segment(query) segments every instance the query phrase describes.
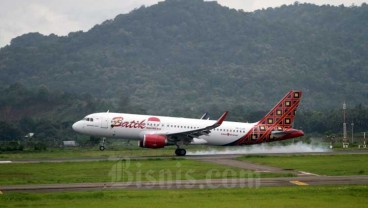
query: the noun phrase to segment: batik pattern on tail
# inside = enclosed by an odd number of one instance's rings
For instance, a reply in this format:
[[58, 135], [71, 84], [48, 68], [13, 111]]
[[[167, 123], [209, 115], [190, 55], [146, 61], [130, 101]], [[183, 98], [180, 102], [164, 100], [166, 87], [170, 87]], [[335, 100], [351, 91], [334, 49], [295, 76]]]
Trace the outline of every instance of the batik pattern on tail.
[[292, 126], [296, 112], [298, 106], [302, 96], [302, 92], [294, 90], [289, 92], [285, 96], [273, 109], [252, 128], [246, 135], [230, 145], [243, 145], [256, 144], [266, 142], [277, 141], [289, 138], [286, 136], [282, 136], [278, 137], [274, 135], [278, 133], [282, 134], [293, 131]]

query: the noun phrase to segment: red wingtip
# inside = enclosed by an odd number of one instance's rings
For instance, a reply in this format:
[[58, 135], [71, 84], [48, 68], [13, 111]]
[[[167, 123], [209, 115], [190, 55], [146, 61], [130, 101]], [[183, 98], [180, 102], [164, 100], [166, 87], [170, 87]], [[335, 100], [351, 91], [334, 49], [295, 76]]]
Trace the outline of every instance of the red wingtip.
[[221, 125], [227, 116], [229, 112], [227, 111], [225, 111], [221, 117], [220, 117], [216, 123], [217, 125]]

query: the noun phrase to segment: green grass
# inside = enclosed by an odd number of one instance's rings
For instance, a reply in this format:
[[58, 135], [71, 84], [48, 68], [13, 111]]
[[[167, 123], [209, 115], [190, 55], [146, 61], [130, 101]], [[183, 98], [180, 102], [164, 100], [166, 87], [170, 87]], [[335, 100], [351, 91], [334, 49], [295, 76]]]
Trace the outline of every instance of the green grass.
[[100, 182], [149, 181], [180, 180], [216, 179], [221, 178], [275, 177], [280, 177], [295, 176], [290, 174], [264, 173], [260, 174], [245, 170], [221, 165], [217, 164], [179, 158], [169, 158], [167, 159], [156, 159], [134, 160], [83, 162], [42, 163], [18, 163], [0, 164], [0, 185], [35, 184], [73, 183]]
[[146, 160], [114, 161], [86, 162], [45, 163], [27, 164], [0, 164], [0, 184], [4, 185], [17, 184], [79, 183], [90, 182], [109, 182], [132, 181], [141, 181], [184, 180], [214, 178], [220, 178], [225, 177], [229, 178], [248, 177], [249, 172], [236, 168], [231, 168], [224, 166], [198, 161], [182, 159], [150, 159]]
[[0, 208], [23, 207], [73, 207], [78, 208], [86, 207], [91, 208], [98, 207], [148, 207], [153, 208], [176, 207], [180, 208], [197, 207], [229, 207], [233, 208], [238, 207], [320, 207], [352, 207], [357, 208], [362, 207], [366, 207], [368, 203], [368, 186], [330, 186], [298, 187], [272, 187], [252, 188], [216, 189], [198, 189], [176, 190], [132, 190], [110, 191], [70, 192], [42, 193], [5, 193], [0, 196]]
[[[18, 160], [41, 159], [48, 159], [63, 158], [67, 159], [72, 158], [98, 158], [121, 157], [148, 156], [175, 156], [175, 152], [176, 146], [170, 146], [163, 148], [159, 149], [155, 149], [141, 148], [136, 145], [132, 141], [132, 146], [123, 146], [119, 145], [115, 146], [107, 146], [105, 151], [99, 151], [98, 146], [85, 148], [81, 147], [69, 148], [62, 149], [58, 148], [51, 148], [45, 151], [40, 151], [40, 152], [28, 150], [21, 152], [0, 152], [0, 160]], [[203, 145], [192, 145], [187, 147], [187, 152], [193, 151], [204, 150], [223, 149], [223, 147], [215, 147]]]
[[174, 156], [175, 148], [170, 147], [161, 149], [147, 149], [135, 147], [118, 149], [119, 150], [112, 150], [106, 149], [108, 150], [102, 151], [98, 150], [98, 146], [94, 148], [78, 148], [56, 149], [50, 149], [46, 151], [42, 152], [31, 151], [17, 152], [6, 152], [0, 153], [0, 160], [20, 160], [39, 159], [43, 159], [66, 158], [64, 159], [73, 158], [99, 158], [120, 157], [143, 156]]
[[337, 176], [354, 175], [368, 175], [368, 154], [346, 154], [342, 155], [302, 155], [280, 156], [247, 156], [239, 158], [240, 160], [244, 160], [256, 163], [269, 165], [279, 167], [286, 169], [292, 169], [296, 170], [309, 172], [321, 175], [333, 175]]

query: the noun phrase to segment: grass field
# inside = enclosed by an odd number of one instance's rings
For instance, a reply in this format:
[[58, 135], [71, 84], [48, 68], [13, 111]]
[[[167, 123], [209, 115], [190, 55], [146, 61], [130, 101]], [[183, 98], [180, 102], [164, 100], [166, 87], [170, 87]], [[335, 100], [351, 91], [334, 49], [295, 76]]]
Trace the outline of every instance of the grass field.
[[[0, 208], [21, 207], [86, 207], [90, 208], [99, 207], [201, 207], [333, 207], [366, 207], [368, 203], [368, 186], [364, 185], [352, 186], [305, 186], [215, 189], [156, 190], [135, 190], [101, 191], [39, 193], [15, 193], [7, 192], [0, 194]], [[44, 163], [26, 164], [0, 164], [0, 185], [70, 183], [135, 181], [181, 180], [191, 179], [253, 177], [264, 177], [287, 176], [291, 175], [273, 174], [267, 173], [259, 175], [239, 169], [183, 158], [169, 158], [165, 159], [154, 159], [118, 161], [84, 162]], [[368, 155], [309, 155], [279, 156], [245, 156], [238, 159], [290, 169], [305, 171], [325, 175], [368, 175]], [[70, 151], [72, 155], [83, 155], [87, 157], [100, 157], [109, 157], [110, 152], [90, 151], [84, 152]], [[47, 158], [61, 157], [59, 154], [65, 154], [65, 150], [57, 152], [45, 153]], [[123, 153], [132, 151], [138, 156], [137, 150], [127, 150]], [[172, 154], [171, 149], [163, 149], [168, 153]], [[118, 151], [111, 151], [111, 154], [120, 152]], [[38, 153], [28, 153], [33, 156]], [[155, 153], [156, 150], [148, 150]]]
[[[81, 147], [67, 148], [63, 149], [57, 148], [51, 148], [45, 151], [34, 151], [28, 150], [20, 152], [0, 152], [0, 160], [20, 160], [39, 159], [43, 159], [66, 158], [64, 159], [73, 158], [102, 158], [117, 157], [152, 156], [175, 156], [175, 152], [176, 146], [170, 146], [163, 148], [159, 149], [155, 149], [141, 148], [136, 145], [129, 146], [107, 146], [107, 150], [101, 151], [97, 148], [99, 146], [86, 148]], [[192, 151], [203, 150], [212, 150], [216, 149], [223, 150], [223, 147], [217, 147], [202, 145], [191, 145], [187, 150], [188, 152]]]
[[272, 177], [289, 176], [291, 175], [270, 173], [255, 174], [246, 170], [193, 160], [170, 158], [172, 159], [155, 159], [141, 160], [119, 161], [80, 162], [47, 163], [23, 164], [20, 163], [0, 164], [0, 185], [31, 184], [44, 184], [67, 183], [102, 182], [147, 181], [182, 180], [228, 178], [266, 177]]
[[0, 153], [0, 160], [12, 160], [37, 159], [70, 158], [101, 158], [118, 157], [141, 156], [174, 156], [175, 147], [169, 147], [161, 149], [151, 150], [153, 149], [147, 149], [135, 147], [118, 149], [119, 150], [111, 150], [99, 151], [97, 146], [94, 148], [79, 148], [57, 149], [50, 149], [46, 151], [40, 152], [34, 151], [16, 152], [12, 152]]
[[350, 175], [368, 175], [368, 154], [346, 154], [342, 155], [303, 155], [281, 156], [247, 156], [239, 158], [240, 160], [244, 160], [256, 163], [269, 165], [279, 167], [286, 169], [292, 169], [296, 170], [309, 172], [321, 175], [333, 175], [337, 176]]
[[[156, 159], [121, 161], [79, 162], [48, 163], [22, 164], [13, 163], [0, 165], [0, 185], [35, 184], [72, 183], [95, 182], [146, 181], [178, 180], [220, 178], [275, 177], [291, 177], [295, 175], [287, 174], [265, 173], [257, 174], [236, 168], [233, 168], [215, 164], [181, 158], [170, 158], [166, 159]], [[368, 155], [317, 155], [275, 156], [246, 156], [238, 159], [280, 167], [286, 169], [292, 169], [314, 173], [321, 175], [368, 175]]]
[[208, 207], [273, 207], [333, 207], [337, 208], [342, 207], [354, 207], [352, 208], [366, 207], [368, 203], [368, 186], [318, 186], [314, 187], [265, 187], [261, 188], [211, 189], [164, 190], [133, 190], [111, 191], [71, 192], [42, 193], [5, 193], [0, 196], [0, 208], [23, 207], [70, 207], [81, 208], [86, 207], [90, 208], [105, 207], [148, 207], [153, 208], [174, 207], [178, 208], [199, 207], [203, 208]]
[[[201, 179], [206, 177], [206, 172], [210, 169], [217, 169], [222, 170], [225, 168], [218, 165], [196, 161], [181, 159], [167, 159], [163, 160], [159, 159], [153, 160], [109, 161], [87, 162], [75, 162], [53, 163], [21, 164], [2, 164], [0, 171], [0, 184], [34, 184], [57, 183], [71, 183], [94, 182], [105, 182], [147, 180], [146, 173], [150, 171], [150, 179], [158, 180], [162, 179], [164, 180], [172, 175], [176, 176], [176, 172], [180, 170], [183, 174], [189, 171], [194, 171], [192, 175]], [[238, 171], [236, 168], [234, 171]]]

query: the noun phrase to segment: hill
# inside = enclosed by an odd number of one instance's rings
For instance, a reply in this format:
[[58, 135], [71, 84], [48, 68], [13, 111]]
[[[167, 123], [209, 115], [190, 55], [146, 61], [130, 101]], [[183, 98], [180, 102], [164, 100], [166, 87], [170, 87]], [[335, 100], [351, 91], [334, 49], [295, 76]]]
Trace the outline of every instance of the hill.
[[345, 99], [350, 105], [365, 104], [368, 100], [368, 35], [368, 6], [350, 7], [318, 6], [310, 4], [295, 4], [274, 9], [260, 10], [249, 13], [223, 7], [215, 2], [205, 2], [201, 0], [168, 0], [147, 8], [143, 7], [97, 25], [87, 32], [73, 32], [64, 37], [53, 35], [45, 36], [38, 33], [29, 33], [13, 39], [10, 45], [0, 49], [0, 87], [4, 88], [15, 83], [21, 83], [28, 87], [37, 87], [43, 85], [52, 90], [58, 90], [80, 94], [87, 93], [97, 97], [114, 101], [124, 97], [132, 105], [143, 109], [152, 114], [195, 116], [207, 111], [220, 114], [224, 109], [237, 109], [241, 111], [254, 111], [268, 109], [290, 89], [301, 89], [305, 92], [302, 107], [306, 109], [314, 109], [341, 108], [341, 104]]
[[89, 94], [82, 94], [78, 95], [61, 91], [51, 91], [46, 86], [42, 86], [35, 88], [27, 88], [21, 84], [16, 83], [5, 88], [0, 88], [0, 141], [15, 140], [24, 139], [24, 135], [31, 132], [35, 134], [35, 137], [48, 143], [57, 140], [59, 141], [78, 138], [86, 138], [82, 136], [77, 137], [71, 127], [74, 122], [81, 119], [92, 112], [101, 112], [110, 109], [115, 109], [119, 111], [130, 111], [134, 113], [146, 113], [144, 110], [130, 105], [128, 100], [122, 97], [115, 102], [95, 98]]

